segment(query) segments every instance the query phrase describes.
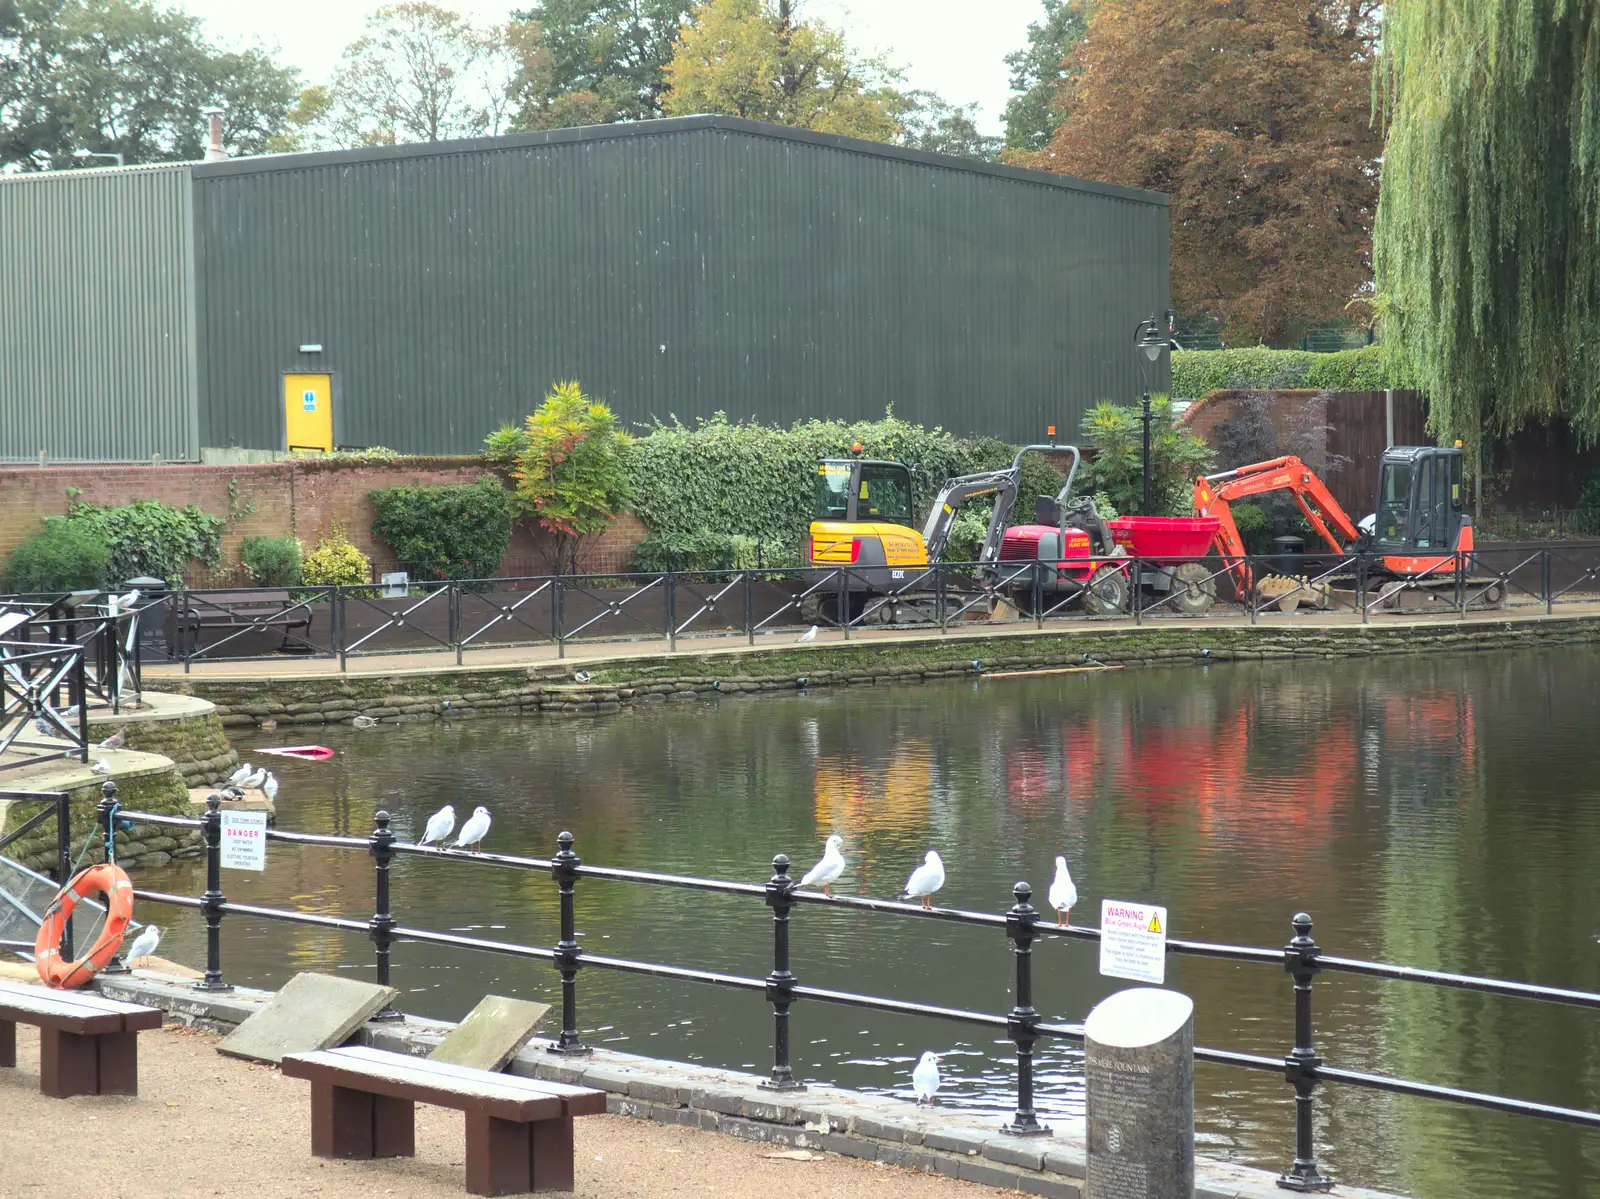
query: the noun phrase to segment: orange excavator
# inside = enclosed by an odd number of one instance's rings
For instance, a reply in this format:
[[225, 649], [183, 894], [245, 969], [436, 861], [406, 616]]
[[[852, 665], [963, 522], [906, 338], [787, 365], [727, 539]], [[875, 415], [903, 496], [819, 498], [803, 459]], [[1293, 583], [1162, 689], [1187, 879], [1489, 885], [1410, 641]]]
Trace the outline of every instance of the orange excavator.
[[[1458, 565], [1471, 569], [1474, 544], [1472, 517], [1462, 509], [1462, 451], [1457, 447], [1406, 446], [1388, 448], [1381, 458], [1375, 507], [1369, 531], [1357, 527], [1314, 471], [1297, 457], [1287, 456], [1197, 478], [1194, 488], [1194, 513], [1219, 519], [1212, 552], [1235, 561], [1230, 567], [1241, 597], [1253, 590], [1267, 594], [1270, 580], [1253, 578], [1250, 566], [1242, 560], [1246, 550], [1230, 510], [1232, 501], [1287, 490], [1316, 534], [1339, 556], [1369, 553], [1368, 573], [1397, 606], [1405, 593], [1427, 601], [1456, 596]], [[1504, 598], [1504, 586], [1496, 579], [1468, 579], [1476, 603], [1495, 608]], [[1354, 578], [1331, 576], [1323, 580], [1332, 592]]]

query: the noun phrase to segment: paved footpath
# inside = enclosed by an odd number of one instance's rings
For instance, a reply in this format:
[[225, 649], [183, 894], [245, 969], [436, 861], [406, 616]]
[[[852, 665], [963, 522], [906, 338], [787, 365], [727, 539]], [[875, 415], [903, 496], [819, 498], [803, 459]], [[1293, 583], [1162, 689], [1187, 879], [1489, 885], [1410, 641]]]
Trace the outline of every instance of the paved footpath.
[[[464, 1195], [462, 1114], [418, 1104], [415, 1158], [359, 1162], [324, 1161], [310, 1156], [309, 1085], [265, 1066], [220, 1056], [213, 1035], [175, 1025], [140, 1035], [140, 1096], [52, 1100], [39, 1095], [37, 1030], [18, 1026], [18, 1068], [0, 1070], [0, 1199], [46, 1199], [86, 1193], [105, 1199], [167, 1199], [172, 1196], [220, 1196], [226, 1199], [287, 1199], [316, 1194], [324, 1199], [368, 1199], [386, 1194], [418, 1199]], [[607, 1115], [576, 1121], [576, 1199], [623, 1199], [714, 1195], [721, 1199], [765, 1199], [784, 1194], [826, 1194], [831, 1199], [977, 1199], [1015, 1193], [832, 1155], [801, 1161], [772, 1156], [777, 1148], [692, 1129]]]

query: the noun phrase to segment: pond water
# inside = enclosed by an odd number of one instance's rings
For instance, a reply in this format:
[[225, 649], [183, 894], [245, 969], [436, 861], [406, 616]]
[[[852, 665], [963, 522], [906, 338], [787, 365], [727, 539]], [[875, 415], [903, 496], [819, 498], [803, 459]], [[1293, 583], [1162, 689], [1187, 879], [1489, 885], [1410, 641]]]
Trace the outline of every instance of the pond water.
[[[325, 764], [281, 761], [280, 828], [365, 835], [381, 807], [409, 840], [442, 802], [494, 812], [487, 849], [548, 856], [566, 828], [586, 862], [762, 882], [780, 850], [805, 870], [831, 831], [846, 838], [844, 893], [891, 898], [930, 846], [945, 857], [945, 905], [1002, 912], [1019, 877], [1042, 898], [1056, 853], [1067, 854], [1081, 890], [1076, 919], [1095, 925], [1102, 896], [1166, 904], [1173, 936], [1280, 947], [1296, 910], [1310, 911], [1325, 952], [1600, 990], [1595, 862], [1600, 859], [1600, 745], [1596, 738], [1596, 650], [1556, 652], [1061, 675], [662, 705], [598, 721], [481, 720], [319, 732], [339, 755]], [[1327, 973], [1314, 986], [1318, 1047], [1329, 1063], [1584, 1108], [1600, 1105], [1600, 1013]], [[1600, 1194], [1600, 1133], [1432, 1102], [1326, 1087], [1317, 1100], [1321, 1164], [1339, 1179], [1435, 1196]], [[802, 983], [996, 1012], [1009, 1008], [1013, 958], [1001, 933], [806, 905], [793, 919], [793, 967]], [[1003, 1114], [1014, 1101], [1011, 1045], [969, 1027], [802, 1002], [791, 1019], [797, 1075], [905, 1095], [914, 1058], [927, 1047], [946, 1053], [943, 1103]], [[756, 995], [588, 969], [579, 976], [579, 1015], [586, 1039], [621, 1050], [763, 1071], [770, 1065], [771, 1009]], [[609, 882], [579, 882], [577, 923], [589, 952], [763, 976], [770, 967], [771, 917], [761, 902]], [[403, 858], [394, 864], [394, 909], [405, 924], [547, 946], [557, 939], [556, 890], [547, 875]], [[1290, 980], [1273, 966], [1169, 958], [1167, 983], [1195, 997], [1197, 1044], [1280, 1055], [1293, 1043]], [[1280, 1077], [1202, 1065], [1197, 1075], [1197, 1123], [1203, 1151], [1277, 1170], [1292, 1157], [1292, 1092]], [[558, 999], [557, 977], [546, 964], [401, 943], [392, 976], [409, 1011], [458, 1019], [486, 992]], [[363, 918], [371, 914], [372, 870], [364, 854], [273, 844], [266, 873], [227, 872], [229, 899]], [[224, 923], [224, 966], [230, 981], [273, 987], [300, 970], [373, 971], [365, 938], [232, 917]], [[1049, 939], [1036, 949], [1036, 1002], [1047, 1018], [1076, 1021], [1121, 983], [1098, 976], [1094, 945]], [[1081, 1052], [1046, 1040], [1038, 1049], [1041, 1112], [1061, 1124], [1082, 1118]], [[175, 914], [165, 950], [180, 961], [203, 962], [203, 927], [192, 913]], [[199, 894], [204, 870], [189, 862], [147, 875], [144, 885]], [[284, 740], [282, 732], [240, 738], [240, 750]]]

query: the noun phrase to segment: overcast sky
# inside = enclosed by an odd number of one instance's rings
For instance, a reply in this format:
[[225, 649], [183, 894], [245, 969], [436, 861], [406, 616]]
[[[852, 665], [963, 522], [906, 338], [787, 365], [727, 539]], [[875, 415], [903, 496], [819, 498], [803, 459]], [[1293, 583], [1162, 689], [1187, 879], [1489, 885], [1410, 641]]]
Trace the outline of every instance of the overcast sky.
[[[809, 0], [805, 12], [845, 29], [853, 46], [864, 53], [882, 52], [905, 69], [907, 87], [934, 90], [953, 103], [979, 102], [986, 132], [1002, 133], [1000, 117], [1010, 89], [1003, 56], [1024, 44], [1027, 25], [1041, 14], [1038, 0], [828, 0]], [[363, 17], [383, 0], [352, 0], [177, 0], [178, 5], [203, 18], [213, 36], [231, 43], [254, 41], [279, 50], [282, 60], [300, 69], [309, 82], [325, 80], [332, 72], [343, 47], [360, 36]], [[504, 20], [516, 3], [491, 0], [439, 0], [443, 4], [485, 22]]]

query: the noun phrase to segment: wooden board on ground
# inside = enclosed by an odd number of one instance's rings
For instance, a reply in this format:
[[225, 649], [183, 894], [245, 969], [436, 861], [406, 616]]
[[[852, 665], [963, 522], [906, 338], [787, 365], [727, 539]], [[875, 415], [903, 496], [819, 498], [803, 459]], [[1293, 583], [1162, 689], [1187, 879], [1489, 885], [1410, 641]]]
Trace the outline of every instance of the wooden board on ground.
[[462, 1023], [455, 1027], [429, 1055], [429, 1060], [490, 1071], [500, 1071], [532, 1037], [536, 1025], [552, 1008], [548, 1004], [490, 995], [479, 1002]]
[[399, 993], [394, 988], [361, 981], [305, 972], [290, 979], [261, 1009], [247, 1018], [217, 1046], [219, 1053], [277, 1064], [285, 1055], [323, 1050], [340, 1044]]

